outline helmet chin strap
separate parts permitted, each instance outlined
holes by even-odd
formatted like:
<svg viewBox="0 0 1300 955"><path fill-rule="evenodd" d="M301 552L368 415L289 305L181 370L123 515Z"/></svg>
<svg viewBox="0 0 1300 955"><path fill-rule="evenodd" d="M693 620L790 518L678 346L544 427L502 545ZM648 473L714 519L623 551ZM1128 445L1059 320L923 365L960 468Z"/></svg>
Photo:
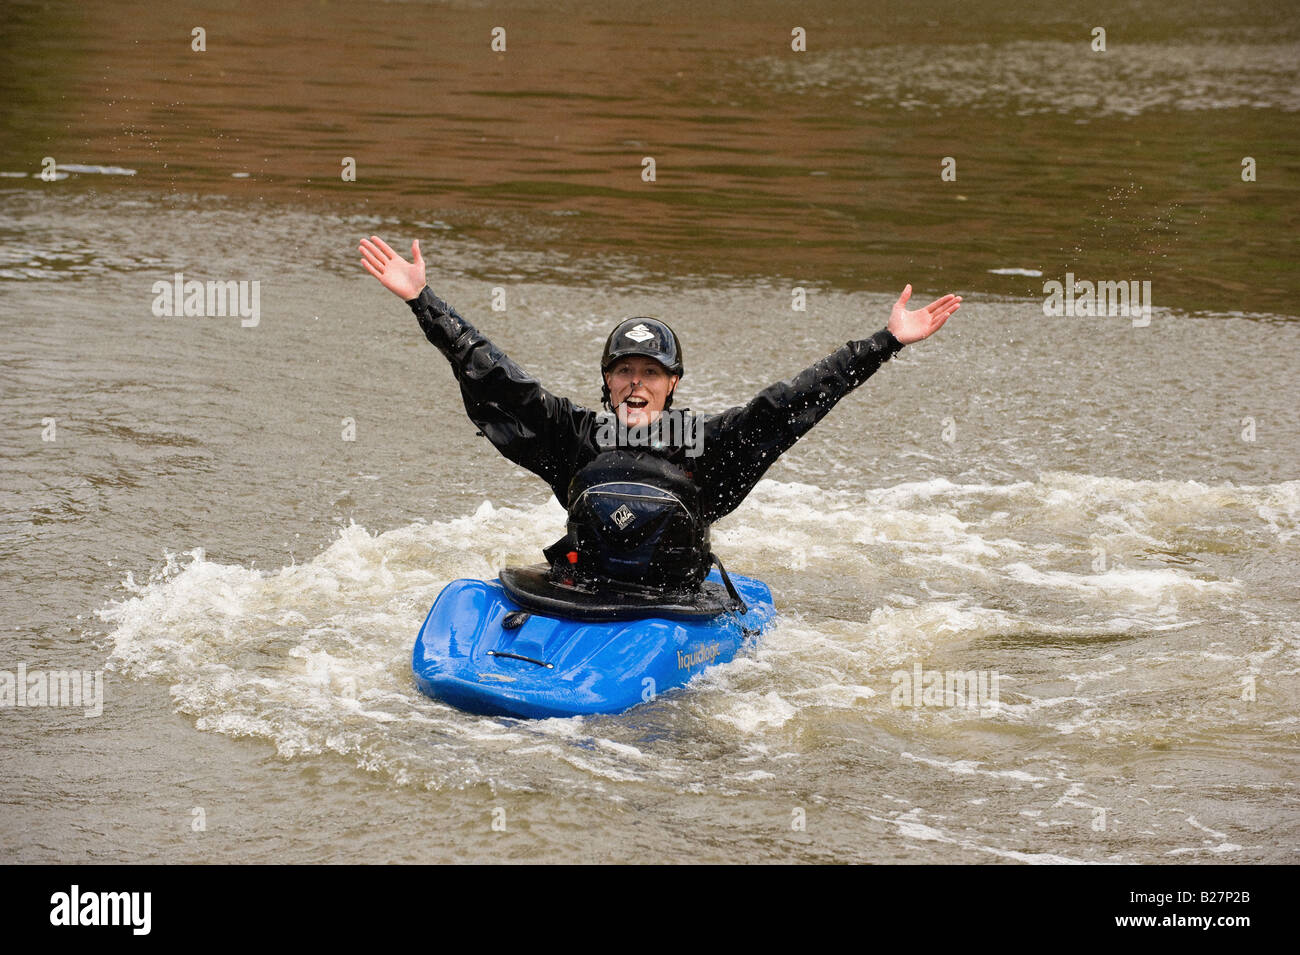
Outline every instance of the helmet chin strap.
<svg viewBox="0 0 1300 955"><path fill-rule="evenodd" d="M604 383L602 386L602 397L601 402L603 407L612 413L615 410L612 404L612 396L608 384ZM676 386L675 384L666 397L663 410L670 408L672 404Z"/></svg>

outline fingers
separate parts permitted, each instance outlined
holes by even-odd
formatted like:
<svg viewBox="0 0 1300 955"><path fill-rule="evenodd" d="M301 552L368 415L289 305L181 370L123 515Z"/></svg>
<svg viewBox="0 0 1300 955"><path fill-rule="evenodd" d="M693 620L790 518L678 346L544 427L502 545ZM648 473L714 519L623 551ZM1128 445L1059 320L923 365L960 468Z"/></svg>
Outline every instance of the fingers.
<svg viewBox="0 0 1300 955"><path fill-rule="evenodd" d="M890 318L889 328L903 344L926 339L941 327L959 308L962 303L962 297L949 293L920 309L909 311L903 310L900 317L897 310ZM911 294L912 287L908 284L894 309L901 310Z"/></svg>
<svg viewBox="0 0 1300 955"><path fill-rule="evenodd" d="M938 330L959 308L961 304L961 297L956 297L954 301L937 314L931 316L931 326L932 330Z"/></svg>
<svg viewBox="0 0 1300 955"><path fill-rule="evenodd" d="M376 245L384 254L388 258L398 258L397 254L383 240L376 236L371 236L370 241Z"/></svg>
<svg viewBox="0 0 1300 955"><path fill-rule="evenodd" d="M367 261L363 259L361 263L366 270L370 272L373 276L382 281L384 277L382 273L378 271Z"/></svg>
<svg viewBox="0 0 1300 955"><path fill-rule="evenodd" d="M422 265L423 261L419 246L419 240L417 239L412 241L412 250L413 262L417 265Z"/></svg>
<svg viewBox="0 0 1300 955"><path fill-rule="evenodd" d="M364 242L360 248L363 264L367 265L374 274L381 274L386 270L387 262L374 249Z"/></svg>
<svg viewBox="0 0 1300 955"><path fill-rule="evenodd" d="M392 257L391 254L386 255L372 239L362 239L359 245L359 249L363 252L368 252L379 262L383 262Z"/></svg>
<svg viewBox="0 0 1300 955"><path fill-rule="evenodd" d="M928 305L925 310L929 314L932 319L941 315L945 318L958 308L962 301L961 297L950 294Z"/></svg>

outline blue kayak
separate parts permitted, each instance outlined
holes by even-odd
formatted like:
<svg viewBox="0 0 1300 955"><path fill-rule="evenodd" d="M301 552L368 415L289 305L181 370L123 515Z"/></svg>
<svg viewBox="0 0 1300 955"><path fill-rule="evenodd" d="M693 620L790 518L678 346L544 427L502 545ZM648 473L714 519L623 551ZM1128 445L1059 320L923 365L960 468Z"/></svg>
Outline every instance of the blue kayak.
<svg viewBox="0 0 1300 955"><path fill-rule="evenodd" d="M411 663L419 690L428 696L475 714L544 718L620 712L685 683L708 666L731 660L747 639L757 638L776 616L767 584L735 574L728 577L732 586L724 594L718 568L712 569L702 588L716 599L712 606L679 606L664 600L649 610L588 600L586 604L547 593L538 569L504 570L492 581L460 579L448 584L438 596L416 639Z"/></svg>

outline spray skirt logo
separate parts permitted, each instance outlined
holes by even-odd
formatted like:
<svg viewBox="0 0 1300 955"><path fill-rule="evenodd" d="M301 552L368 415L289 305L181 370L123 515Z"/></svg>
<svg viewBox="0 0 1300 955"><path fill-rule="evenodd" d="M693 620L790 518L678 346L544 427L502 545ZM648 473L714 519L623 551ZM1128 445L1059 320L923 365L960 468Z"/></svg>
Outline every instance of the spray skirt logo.
<svg viewBox="0 0 1300 955"><path fill-rule="evenodd" d="M611 516L611 520L615 523L619 530L625 529L635 518L633 512L624 504L619 507Z"/></svg>

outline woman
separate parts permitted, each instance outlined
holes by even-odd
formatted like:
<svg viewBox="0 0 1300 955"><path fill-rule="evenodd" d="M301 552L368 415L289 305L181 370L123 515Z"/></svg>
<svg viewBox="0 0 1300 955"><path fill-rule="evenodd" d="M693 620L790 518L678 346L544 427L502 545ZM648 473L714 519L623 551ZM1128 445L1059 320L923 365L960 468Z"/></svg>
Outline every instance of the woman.
<svg viewBox="0 0 1300 955"><path fill-rule="evenodd" d="M668 409L684 369L681 344L666 323L644 316L621 321L607 340L601 364L605 413L593 412L547 392L427 287L418 241L412 242L412 263L398 256L384 241L374 236L360 242L363 267L411 307L427 337L450 361L470 418L504 456L545 479L569 514L568 534L545 551L554 582L589 584L631 593L697 592L710 566L709 525L736 508L776 459L904 345L930 337L959 307L961 298L950 294L919 310L904 310L912 289L908 285L893 308L887 327L869 338L848 343L791 380L769 386L745 406L707 417Z"/></svg>

